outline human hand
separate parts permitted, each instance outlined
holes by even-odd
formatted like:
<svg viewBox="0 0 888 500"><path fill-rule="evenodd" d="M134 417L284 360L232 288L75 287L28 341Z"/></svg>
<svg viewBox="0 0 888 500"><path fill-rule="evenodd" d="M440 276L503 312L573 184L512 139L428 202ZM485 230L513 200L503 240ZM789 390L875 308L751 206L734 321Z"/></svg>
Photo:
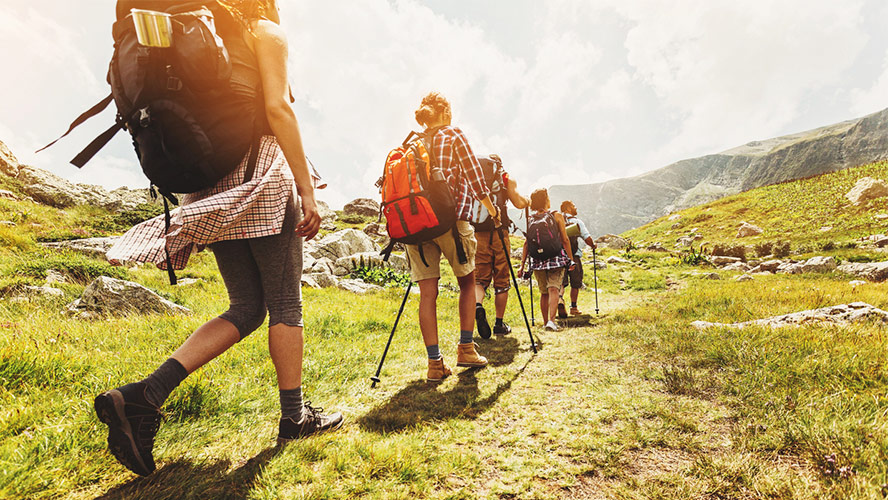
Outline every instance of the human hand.
<svg viewBox="0 0 888 500"><path fill-rule="evenodd" d="M576 265L575 263L571 263L568 269L570 271L574 271L576 269Z"/></svg>
<svg viewBox="0 0 888 500"><path fill-rule="evenodd" d="M321 220L317 207L317 204L313 194L301 196L302 216L301 220L295 229L297 235L305 238L305 240L310 240L316 236L320 228Z"/></svg>

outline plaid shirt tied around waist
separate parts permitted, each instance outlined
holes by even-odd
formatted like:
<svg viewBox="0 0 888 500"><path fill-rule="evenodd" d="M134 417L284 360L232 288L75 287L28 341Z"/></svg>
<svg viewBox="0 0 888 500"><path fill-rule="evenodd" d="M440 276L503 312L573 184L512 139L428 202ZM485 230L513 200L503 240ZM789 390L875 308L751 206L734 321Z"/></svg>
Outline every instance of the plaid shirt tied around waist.
<svg viewBox="0 0 888 500"><path fill-rule="evenodd" d="M165 234L165 222L163 214L139 224L129 230L105 255L111 263L136 262L150 262L162 269L166 269L164 248L168 248L173 268L178 271L184 268L192 254L215 242L230 240L256 238L279 234L282 228L287 202L296 195L294 177L274 136L264 136L260 142L258 157L253 178L247 183L243 183L249 156L249 151L238 167L212 187L198 192L184 195L180 207L170 212L171 222L169 233Z"/></svg>
<svg viewBox="0 0 888 500"><path fill-rule="evenodd" d="M457 220L470 221L471 217L473 199L481 200L489 195L489 190L484 180L482 168L463 133L458 127L444 126L436 132L433 142L433 153L448 182L451 190L456 200Z"/></svg>

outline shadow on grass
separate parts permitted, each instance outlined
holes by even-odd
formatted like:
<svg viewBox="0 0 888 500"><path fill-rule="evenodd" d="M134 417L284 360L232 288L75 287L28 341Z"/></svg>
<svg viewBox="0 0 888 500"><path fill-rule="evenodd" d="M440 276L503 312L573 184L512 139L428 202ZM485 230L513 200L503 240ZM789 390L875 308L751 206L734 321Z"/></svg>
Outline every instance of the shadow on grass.
<svg viewBox="0 0 888 500"><path fill-rule="evenodd" d="M140 498L163 499L204 498L246 498L266 464L275 456L282 451L282 447L276 446L264 450L239 467L229 472L232 465L230 461L222 461L204 465L199 465L184 461L179 461L168 464L147 477L135 479L127 483L113 488L98 498L110 500Z"/></svg>
<svg viewBox="0 0 888 500"><path fill-rule="evenodd" d="M492 406L500 396L510 389L512 384L525 370L533 357L532 355L526 363L489 395L482 399L478 383L477 374L482 369L458 369L463 371L455 373L459 383L452 389L443 393L437 390L440 384L430 383L423 379L412 382L390 398L386 403L373 409L358 419L358 424L365 430L381 433L398 432L425 422L446 420L454 418L475 419ZM479 351L488 358L490 367L507 365L513 362L518 351L519 342L512 336L481 342Z"/></svg>

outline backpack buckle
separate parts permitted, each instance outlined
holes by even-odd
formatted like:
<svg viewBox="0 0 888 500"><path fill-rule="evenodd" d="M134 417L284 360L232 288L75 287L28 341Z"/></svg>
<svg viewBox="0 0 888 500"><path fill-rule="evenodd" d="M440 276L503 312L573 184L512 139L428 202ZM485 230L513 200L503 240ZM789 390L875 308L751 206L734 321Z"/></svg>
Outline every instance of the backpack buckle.
<svg viewBox="0 0 888 500"><path fill-rule="evenodd" d="M173 91L178 92L183 88L183 84L181 79L177 77L172 76L168 76L166 89L169 91Z"/></svg>
<svg viewBox="0 0 888 500"><path fill-rule="evenodd" d="M147 128L151 122L151 118L150 113L147 107L139 109L139 123L142 128Z"/></svg>

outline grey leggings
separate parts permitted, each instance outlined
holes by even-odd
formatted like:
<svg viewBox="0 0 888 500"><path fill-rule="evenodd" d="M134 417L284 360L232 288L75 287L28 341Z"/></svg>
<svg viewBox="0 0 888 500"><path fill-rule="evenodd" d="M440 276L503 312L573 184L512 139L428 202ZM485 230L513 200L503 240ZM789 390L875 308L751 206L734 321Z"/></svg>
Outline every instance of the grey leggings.
<svg viewBox="0 0 888 500"><path fill-rule="evenodd" d="M219 317L236 325L242 339L257 329L263 322L268 310L270 327L281 323L291 326L302 326L301 278L303 261L302 252L302 238L295 234L295 228L300 218L300 213L291 197L288 203L281 234L258 238L224 241L210 244L229 295L229 309Z"/></svg>

